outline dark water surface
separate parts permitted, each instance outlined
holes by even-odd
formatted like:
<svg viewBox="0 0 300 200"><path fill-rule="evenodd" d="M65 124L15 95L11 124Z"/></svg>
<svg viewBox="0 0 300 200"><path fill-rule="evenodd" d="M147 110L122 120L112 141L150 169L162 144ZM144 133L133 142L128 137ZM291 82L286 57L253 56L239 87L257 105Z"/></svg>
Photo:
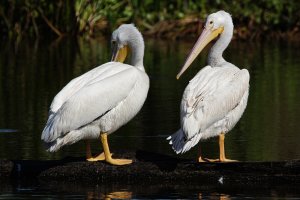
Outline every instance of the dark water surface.
<svg viewBox="0 0 300 200"><path fill-rule="evenodd" d="M69 156L85 156L85 150L84 141L67 147L54 154L50 154L45 151L40 139L41 132L47 119L48 109L55 94L73 78L103 63L109 61L110 55L109 43L104 39L87 40L79 39L65 39L58 41L28 41L24 40L19 43L12 41L1 41L0 62L0 159L59 159ZM247 109L239 122L233 130L227 134L225 144L228 157L242 161L264 161L296 159L300 159L300 134L298 126L300 117L300 57L299 44L280 42L233 42L223 56L229 61L242 68L248 69L251 75L250 86L250 92ZM183 91L188 82L205 64L207 52L206 49L179 81L175 78L194 42L150 40L146 39L145 66L151 82L149 93L146 102L141 111L132 121L109 137L111 151L117 150L132 151L139 149L166 154L174 155L165 138L179 128L179 107ZM134 198L195 198L199 196L225 199L231 197L253 197L257 195L261 198L268 197L293 197L294 192L279 195L277 189L271 189L265 190L261 193L234 193L228 194L218 191L200 188L188 188L184 190L187 196L179 196L176 192L180 186L155 188L157 196L137 196L143 194L140 189L128 187L118 186L116 190L98 186L75 191L74 195L63 196L64 192L51 193L49 188L43 190L40 185L30 186L28 190L15 185L7 185L1 192L0 199L10 198L21 199L27 199L26 194L34 194L36 198L61 197L68 199L76 199L93 197L100 198L99 196L122 191ZM217 138L201 142L204 157L218 157L218 147ZM197 154L196 147L181 157L195 158ZM100 141L94 141L93 148L94 153L100 152ZM35 187L39 188L36 192Z"/></svg>
<svg viewBox="0 0 300 200"><path fill-rule="evenodd" d="M250 185L244 186L220 185L177 185L176 183L173 185L162 185L164 184L152 185L145 184L137 185L122 184L102 185L86 185L83 183L65 184L53 183L25 184L17 183L11 185L7 184L0 189L0 200L5 199L76 199L104 199L108 200L113 199L205 199L222 200L245 199L292 199L290 200L299 199L300 193L299 188L295 186L289 186L285 185L280 187L276 186L256 186Z"/></svg>

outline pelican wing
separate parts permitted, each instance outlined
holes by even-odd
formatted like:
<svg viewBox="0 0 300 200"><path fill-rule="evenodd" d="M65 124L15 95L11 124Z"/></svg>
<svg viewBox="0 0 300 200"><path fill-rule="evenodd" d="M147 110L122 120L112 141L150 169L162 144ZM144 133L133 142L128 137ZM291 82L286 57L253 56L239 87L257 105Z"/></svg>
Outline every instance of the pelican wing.
<svg viewBox="0 0 300 200"><path fill-rule="evenodd" d="M86 86L88 84L90 84L96 81L99 81L113 75L125 70L131 67L131 66L114 62L109 62L102 65L91 70L80 76L75 78L68 83L54 98L51 104L50 109L50 114L56 113L65 102L82 88Z"/></svg>
<svg viewBox="0 0 300 200"><path fill-rule="evenodd" d="M123 101L128 95L136 82L136 77L138 74L138 70L129 65L118 63L109 63L109 68L104 66L105 69L95 69L72 81L56 96L56 102L52 103L51 107L53 111L49 118L43 131L42 138L45 142L51 142L72 130L77 129L91 122L100 117ZM60 104L59 108L56 107Z"/></svg>
<svg viewBox="0 0 300 200"><path fill-rule="evenodd" d="M238 105L249 86L249 72L245 69L241 70L235 67L217 67L213 68L209 66L206 66L192 79L185 90L181 104L181 124L187 140L191 139L199 132L203 131L214 123L222 119L233 109Z"/></svg>

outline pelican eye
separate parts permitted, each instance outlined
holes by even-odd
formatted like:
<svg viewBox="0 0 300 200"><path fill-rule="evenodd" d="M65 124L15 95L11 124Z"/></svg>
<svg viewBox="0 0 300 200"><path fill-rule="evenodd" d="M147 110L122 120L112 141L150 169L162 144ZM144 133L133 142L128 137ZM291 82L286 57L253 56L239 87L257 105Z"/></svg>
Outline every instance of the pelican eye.
<svg viewBox="0 0 300 200"><path fill-rule="evenodd" d="M209 24L212 25L213 23L213 21L210 21Z"/></svg>

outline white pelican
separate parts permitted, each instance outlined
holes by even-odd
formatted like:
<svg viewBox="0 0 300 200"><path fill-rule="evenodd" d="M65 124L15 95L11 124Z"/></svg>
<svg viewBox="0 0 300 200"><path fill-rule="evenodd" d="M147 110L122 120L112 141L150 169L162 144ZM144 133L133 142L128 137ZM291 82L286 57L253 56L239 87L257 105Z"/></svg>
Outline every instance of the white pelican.
<svg viewBox="0 0 300 200"><path fill-rule="evenodd" d="M224 142L225 134L232 129L241 117L246 107L249 90L249 72L245 69L240 70L238 67L226 61L222 56L223 52L227 47L231 40L233 33L233 24L231 16L224 11L219 11L208 16L203 32L194 46L185 63L181 70L177 76L177 80L189 66L207 44L215 38L219 37L211 49L208 56L208 65L199 71L195 77L191 80L185 89L181 103L181 128L174 134L167 138L176 153L183 153L189 150L194 146L202 139L219 136L219 141L220 155L218 161L225 162L230 160L225 158ZM199 149L199 162L203 162L201 155L200 146Z"/></svg>
<svg viewBox="0 0 300 200"><path fill-rule="evenodd" d="M112 61L95 68L72 80L56 95L50 107L49 117L42 134L41 139L48 145L48 151L53 152L59 150L62 146L72 144L80 140L101 139L104 152L96 157L91 157L91 154L89 142L87 142L87 161L93 161L104 160L110 164L119 165L131 164L132 160L124 159L112 159L107 140L107 136L132 119L139 111L143 105L148 93L149 85L149 79L146 73L143 65L144 47L144 42L141 34L133 24L124 24L114 31L112 35L113 54ZM123 64L127 54L127 49L131 49L131 65Z"/></svg>

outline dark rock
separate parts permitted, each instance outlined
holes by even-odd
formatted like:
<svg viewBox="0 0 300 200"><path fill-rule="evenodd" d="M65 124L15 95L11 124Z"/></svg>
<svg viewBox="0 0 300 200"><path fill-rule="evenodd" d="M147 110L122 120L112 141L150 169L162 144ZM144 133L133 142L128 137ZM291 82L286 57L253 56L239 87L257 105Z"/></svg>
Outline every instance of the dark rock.
<svg viewBox="0 0 300 200"><path fill-rule="evenodd" d="M194 161L186 159L182 159L160 154L142 151L122 153L115 153L114 156L118 158L133 158L134 164L123 166L114 166L104 162L86 162L84 158L68 158L56 161L0 161L0 169L8 169L1 171L1 176L10 176L16 179L38 177L41 182L73 182L78 181L86 183L117 183L124 184L157 183L162 184L173 183L182 184L186 183L205 184L233 184L238 185L243 184L249 185L257 183L282 184L300 184L300 160L269 162L243 162L221 163L198 163Z"/></svg>
<svg viewBox="0 0 300 200"><path fill-rule="evenodd" d="M72 162L51 168L42 172L39 177L43 180L66 181L100 182L140 183L145 182L152 182L163 183L173 182L182 183L186 182L203 183L218 183L222 184L225 182L235 184L251 184L260 182L279 183L287 183L291 182L300 184L300 160L291 161L269 162L244 162L222 163L198 163L192 160L180 159L169 156L137 150L136 155L116 155L116 157L128 157L135 158L133 164L126 166L113 166L103 162L97 162L93 163L87 162Z"/></svg>

